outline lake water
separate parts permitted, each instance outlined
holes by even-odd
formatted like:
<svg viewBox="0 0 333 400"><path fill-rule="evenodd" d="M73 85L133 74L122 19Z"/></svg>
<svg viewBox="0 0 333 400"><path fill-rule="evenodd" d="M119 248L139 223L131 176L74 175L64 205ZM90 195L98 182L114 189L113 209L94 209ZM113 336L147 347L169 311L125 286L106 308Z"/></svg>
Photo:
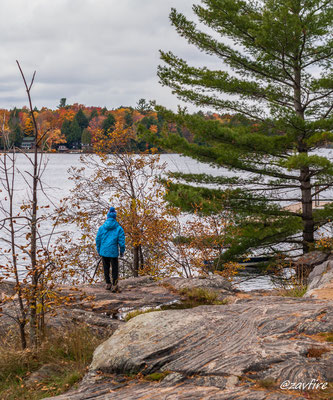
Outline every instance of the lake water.
<svg viewBox="0 0 333 400"><path fill-rule="evenodd" d="M49 199L47 199L41 192L39 201L42 206L48 204L50 200L56 204L63 198L70 194L73 183L69 179L68 169L73 166L77 167L81 166L79 154L47 154L42 156L46 164L42 179L45 191ZM161 157L161 162L166 162L168 170L173 172L194 173L198 174L205 173L215 175L233 176L235 174L222 168L218 168L200 163L190 158L181 156L176 154L163 154ZM239 288L244 290L267 289L272 287L269 277L257 277L253 276L253 279L240 283ZM27 200L28 192L22 175L17 174L16 179L16 190L17 206L23 200ZM17 154L17 167L20 172L31 171L31 165L28 159L22 154ZM333 160L333 150L323 149L319 153ZM4 198L4 193L0 193L0 200ZM332 196L332 193L327 193L326 196ZM249 177L249 174L244 175Z"/></svg>

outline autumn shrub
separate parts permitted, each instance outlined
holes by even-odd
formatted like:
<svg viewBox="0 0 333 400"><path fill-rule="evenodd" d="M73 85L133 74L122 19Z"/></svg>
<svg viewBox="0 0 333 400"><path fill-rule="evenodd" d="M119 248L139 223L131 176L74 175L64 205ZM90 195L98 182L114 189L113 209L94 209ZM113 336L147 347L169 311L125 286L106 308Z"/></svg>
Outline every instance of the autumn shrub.
<svg viewBox="0 0 333 400"><path fill-rule="evenodd" d="M333 239L332 237L322 236L317 240L315 241L313 246L313 250L316 250L324 252L329 253L333 250Z"/></svg>
<svg viewBox="0 0 333 400"><path fill-rule="evenodd" d="M15 400L19 399L36 400L49 396L59 395L77 383L82 378L86 371L87 366L90 364L94 350L101 342L104 338L98 337L90 331L87 327L81 326L70 330L58 332L52 330L46 333L46 339L37 350L29 349L23 350L17 350L19 347L19 338L14 336L8 336L2 339L0 346L0 398L3 400ZM54 371L51 375L40 380L33 384L28 382L29 376L40 368L46 365L53 365L56 367Z"/></svg>

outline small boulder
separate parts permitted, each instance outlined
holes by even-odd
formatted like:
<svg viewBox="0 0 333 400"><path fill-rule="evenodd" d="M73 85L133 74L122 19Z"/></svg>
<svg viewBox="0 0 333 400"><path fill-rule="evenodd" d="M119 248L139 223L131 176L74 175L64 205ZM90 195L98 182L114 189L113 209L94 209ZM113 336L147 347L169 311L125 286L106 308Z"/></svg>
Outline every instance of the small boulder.
<svg viewBox="0 0 333 400"><path fill-rule="evenodd" d="M313 297L318 299L322 299L333 300L333 260L328 260L317 266L313 270L309 275L308 280L308 289L304 297Z"/></svg>
<svg viewBox="0 0 333 400"><path fill-rule="evenodd" d="M27 386L32 386L40 382L49 378L54 375L58 375L61 371L61 366L54 364L50 363L44 365L30 375L26 382Z"/></svg>

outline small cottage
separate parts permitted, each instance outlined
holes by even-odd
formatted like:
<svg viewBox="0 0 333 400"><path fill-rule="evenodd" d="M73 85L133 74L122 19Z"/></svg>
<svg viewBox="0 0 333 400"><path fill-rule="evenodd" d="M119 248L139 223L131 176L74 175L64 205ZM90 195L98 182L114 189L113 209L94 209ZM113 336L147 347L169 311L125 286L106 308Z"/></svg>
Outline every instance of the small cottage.
<svg viewBox="0 0 333 400"><path fill-rule="evenodd" d="M21 144L21 149L26 150L32 149L34 145L35 138L32 136L27 136L29 137L24 137Z"/></svg>

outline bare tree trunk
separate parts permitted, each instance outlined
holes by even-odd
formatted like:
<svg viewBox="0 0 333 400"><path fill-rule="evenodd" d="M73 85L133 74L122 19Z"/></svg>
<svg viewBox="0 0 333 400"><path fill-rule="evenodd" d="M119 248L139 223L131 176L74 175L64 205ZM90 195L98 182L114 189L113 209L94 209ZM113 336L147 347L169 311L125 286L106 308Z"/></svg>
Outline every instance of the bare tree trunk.
<svg viewBox="0 0 333 400"><path fill-rule="evenodd" d="M30 305L30 340L32 345L37 346L37 298L38 276L38 272L36 256L37 225L37 199L38 169L37 134L37 127L35 127L34 157L33 168L33 173L32 204L31 227L31 240L30 251L32 274L32 297ZM33 116L33 111L31 107L31 112Z"/></svg>
<svg viewBox="0 0 333 400"><path fill-rule="evenodd" d="M133 271L134 277L138 277L139 275L139 246L135 246L133 249Z"/></svg>
<svg viewBox="0 0 333 400"><path fill-rule="evenodd" d="M144 258L141 244L139 247L140 263L140 269L142 270L144 267Z"/></svg>
<svg viewBox="0 0 333 400"><path fill-rule="evenodd" d="M13 148L12 156L11 161L11 166L7 165L8 152L9 148L9 142L4 143L7 149L5 147L4 162L4 168L6 191L8 195L9 201L9 214L10 240L12 259L14 273L15 277L16 289L18 300L20 315L18 320L21 340L22 349L25 349L27 345L26 340L25 326L27 321L27 317L25 308L23 300L23 296L18 271L17 259L16 250L15 229L14 224L13 201L14 192L15 170L15 149ZM11 177L10 179L9 171L11 168Z"/></svg>
<svg viewBox="0 0 333 400"><path fill-rule="evenodd" d="M38 177L38 130L31 99L30 91L33 84L36 72L34 72L29 88L24 75L18 60L17 64L21 73L25 86L29 102L30 112L32 118L34 130L34 155L33 164L32 187L32 202L30 236L30 255L32 275L31 277L32 291L30 302L29 304L30 308L30 341L32 345L37 346L38 342L37 333L37 300L38 282L39 276L36 256L37 252L37 213L38 207L37 190L39 178Z"/></svg>
<svg viewBox="0 0 333 400"><path fill-rule="evenodd" d="M312 202L310 167L300 167L300 177L299 177L301 192L302 214L303 228L303 253L309 252L310 244L314 242L314 224ZM301 74L300 64L296 63L294 69L294 105L295 111L299 118L304 119L304 110L302 106L302 97ZM308 154L308 147L304 140L304 138L301 134L298 141L298 149L299 153Z"/></svg>
<svg viewBox="0 0 333 400"><path fill-rule="evenodd" d="M21 342L21 346L23 350L26 349L27 345L26 338L26 334L25 329L26 321L24 320L19 322L20 338Z"/></svg>
<svg viewBox="0 0 333 400"><path fill-rule="evenodd" d="M303 231L303 252L305 253L309 252L309 245L314 242L314 225L312 204L311 185L309 174L309 168L301 168L301 181L302 203L302 209Z"/></svg>

